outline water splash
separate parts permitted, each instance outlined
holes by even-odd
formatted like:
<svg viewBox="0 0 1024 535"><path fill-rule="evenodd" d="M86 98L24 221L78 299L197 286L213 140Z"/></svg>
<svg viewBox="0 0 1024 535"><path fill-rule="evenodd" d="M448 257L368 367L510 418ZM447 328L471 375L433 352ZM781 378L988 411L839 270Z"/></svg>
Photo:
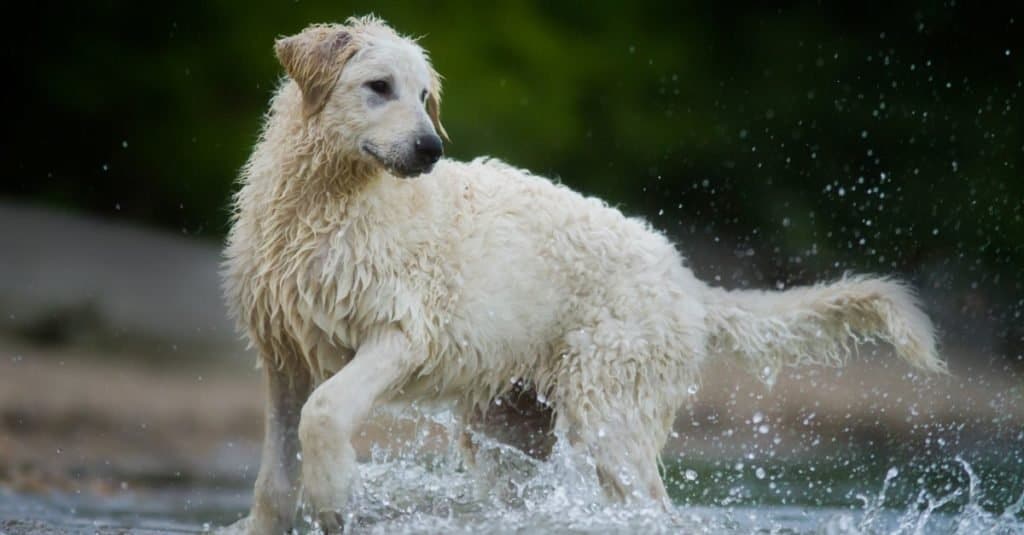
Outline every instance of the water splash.
<svg viewBox="0 0 1024 535"><path fill-rule="evenodd" d="M399 451L375 448L369 461L360 465L361 478L347 507L346 532L351 533L595 533L747 533L754 532L823 533L839 535L952 533L965 535L979 533L1024 534L1024 495L998 513L984 503L982 480L968 462L959 457L944 467L959 474L945 491L933 494L918 478L913 466L889 466L877 492L857 494L860 505L847 508L806 505L767 505L745 492L733 493L719 502L699 505L675 503L666 511L656 506L616 505L605 502L591 461L570 450L565 440L558 440L550 460L542 462L484 436L474 436L479 446L476 466L466 466L455 444L425 455L415 440ZM707 483L695 470L680 467L679 484L696 487ZM425 416L448 429L449 436L456 436L455 421L443 413ZM909 505L893 507L892 503L908 503L898 495L907 491L911 485Z"/></svg>
<svg viewBox="0 0 1024 535"><path fill-rule="evenodd" d="M976 474L970 464L960 456L956 456L955 460L968 479L966 488L956 488L940 496L933 496L925 489L919 490L916 498L898 518L893 519L893 514L885 509L886 495L899 472L896 468L889 468L878 495L869 499L863 496L858 496L865 503L860 513L845 513L832 517L825 526L824 533L857 535L864 534L919 535L934 533L943 533L959 535L992 534L1024 534L1024 519L1020 518L1024 502L1024 493L1000 514L990 512L982 506L981 480ZM944 514L936 514L939 510L955 504L962 499L966 500L963 504Z"/></svg>

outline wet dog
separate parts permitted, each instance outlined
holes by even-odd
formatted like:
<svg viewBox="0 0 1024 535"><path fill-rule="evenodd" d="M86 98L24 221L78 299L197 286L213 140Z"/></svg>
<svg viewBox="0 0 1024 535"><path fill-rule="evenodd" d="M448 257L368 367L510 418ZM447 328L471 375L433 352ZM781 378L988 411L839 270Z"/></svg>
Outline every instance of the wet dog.
<svg viewBox="0 0 1024 535"><path fill-rule="evenodd" d="M422 48L375 18L359 18L342 25L316 25L276 43L276 54L288 75L274 96L260 139L243 171L226 252L226 295L259 356L267 380L266 434L252 512L235 528L256 533L279 533L291 528L300 491L326 531L339 528L357 463L351 440L375 405L388 401L453 400L467 426L500 436L509 425L524 432L504 433L504 438L540 457L549 449L552 428L591 461L609 498L622 501L663 501L667 495L658 471L658 456L705 358L730 356L758 370L789 365L842 362L857 342L870 338L890 343L904 360L926 370L941 370L931 324L905 286L889 279L852 276L831 283L779 292L725 291L697 280L671 242L641 220L626 217L603 202L490 158L464 163L442 158L444 131L440 121L440 81ZM465 452L473 456L471 435L465 436Z"/></svg>

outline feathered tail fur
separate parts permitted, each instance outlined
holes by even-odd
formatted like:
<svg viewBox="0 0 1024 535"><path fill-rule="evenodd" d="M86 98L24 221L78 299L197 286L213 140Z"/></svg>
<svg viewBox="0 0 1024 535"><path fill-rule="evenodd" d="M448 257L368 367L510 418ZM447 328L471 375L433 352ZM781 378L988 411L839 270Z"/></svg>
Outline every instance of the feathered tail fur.
<svg viewBox="0 0 1024 535"><path fill-rule="evenodd" d="M780 292L760 291L731 291L715 288L709 289L707 322L710 330L710 354L730 354L753 367L769 381L780 367L807 364L840 365L854 352L856 344L867 341L882 341L892 345L900 357L915 367L932 372L945 373L946 365L937 355L934 331L931 321L920 308L912 291L902 283L890 279L859 276L847 276L833 283L795 288Z"/></svg>

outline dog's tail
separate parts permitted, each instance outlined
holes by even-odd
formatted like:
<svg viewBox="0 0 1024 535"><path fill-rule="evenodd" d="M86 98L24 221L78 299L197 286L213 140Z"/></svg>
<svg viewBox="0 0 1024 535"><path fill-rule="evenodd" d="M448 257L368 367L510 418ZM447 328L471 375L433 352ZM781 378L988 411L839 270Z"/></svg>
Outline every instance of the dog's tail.
<svg viewBox="0 0 1024 535"><path fill-rule="evenodd" d="M773 381L779 367L807 364L840 365L853 353L858 343L866 341L883 341L892 345L900 357L915 367L932 372L946 373L946 364L937 356L934 331L931 321L920 308L912 291L902 283L888 279L859 276L846 276L834 283L795 288L780 292L710 289L707 298L707 322L710 334L709 353L731 355L753 367L765 380Z"/></svg>

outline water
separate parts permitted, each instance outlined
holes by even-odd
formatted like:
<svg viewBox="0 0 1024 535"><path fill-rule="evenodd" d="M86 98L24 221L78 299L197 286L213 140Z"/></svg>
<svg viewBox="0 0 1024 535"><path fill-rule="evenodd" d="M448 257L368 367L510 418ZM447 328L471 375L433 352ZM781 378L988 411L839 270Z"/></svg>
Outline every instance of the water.
<svg viewBox="0 0 1024 535"><path fill-rule="evenodd" d="M463 470L455 457L444 456L424 462L405 455L391 456L377 451L374 460L366 466L348 520L353 532L378 533L755 533L906 534L929 533L1024 533L1024 492L1019 476L989 465L985 472L994 484L986 485L970 463L960 458L924 466L890 467L877 477L878 465L861 465L861 470L826 470L812 463L793 463L735 470L735 462L697 466L676 460L664 468L674 504L668 513L656 507L612 506L602 503L600 490L584 460L575 460L565 451L557 451L550 462L537 462L513 450L489 443L491 461L474 470ZM1019 493L1007 504L1011 492Z"/></svg>
<svg viewBox="0 0 1024 535"><path fill-rule="evenodd" d="M421 533L697 533L874 534L1024 534L1024 477L1011 455L937 458L913 457L896 460L883 456L849 452L827 458L760 461L747 458L706 461L667 459L663 469L673 503L667 512L658 507L606 505L586 460L557 447L551 461L540 462L494 442L483 441L480 466L466 468L454 448L426 453L419 443L398 450L375 449L368 461L361 464L361 475L350 502L346 521L348 533L410 534ZM0 533L182 533L203 532L236 519L248 508L250 490L236 486L202 485L188 488L142 489L105 498L83 494L36 497L0 493ZM305 513L302 532L317 532Z"/></svg>

